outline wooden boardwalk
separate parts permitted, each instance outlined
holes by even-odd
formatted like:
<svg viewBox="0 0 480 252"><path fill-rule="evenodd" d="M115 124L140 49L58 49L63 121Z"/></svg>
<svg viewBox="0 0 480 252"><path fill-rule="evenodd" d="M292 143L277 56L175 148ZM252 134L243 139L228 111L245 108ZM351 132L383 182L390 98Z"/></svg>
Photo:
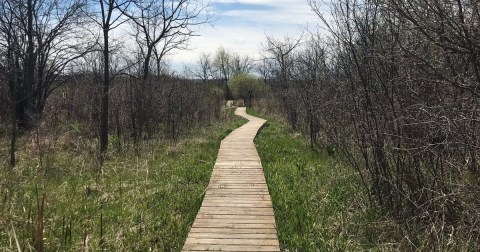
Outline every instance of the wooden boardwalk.
<svg viewBox="0 0 480 252"><path fill-rule="evenodd" d="M246 114L245 108L237 108L234 114L247 118L249 122L235 130L222 141L218 155L206 193L204 200L184 245L183 251L280 251L276 232L274 215L271 201L260 160L253 142L255 136L260 127L264 124L265 120Z"/></svg>

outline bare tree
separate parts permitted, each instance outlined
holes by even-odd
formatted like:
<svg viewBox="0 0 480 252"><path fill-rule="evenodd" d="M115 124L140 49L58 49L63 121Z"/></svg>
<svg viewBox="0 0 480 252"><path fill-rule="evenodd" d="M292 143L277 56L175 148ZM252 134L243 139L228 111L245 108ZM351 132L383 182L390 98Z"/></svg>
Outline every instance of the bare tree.
<svg viewBox="0 0 480 252"><path fill-rule="evenodd" d="M204 83L208 82L209 79L212 78L212 62L211 55L209 54L203 53L203 55L202 53L197 61L197 69L193 71L195 72L192 74L198 78Z"/></svg>
<svg viewBox="0 0 480 252"><path fill-rule="evenodd" d="M100 125L99 130L99 140L100 162L103 163L108 146L109 113L109 101L110 85L112 78L110 68L111 68L110 55L110 33L128 20L121 14L125 12L131 3L131 0L99 0L92 2L91 11L89 15L91 19L101 30L102 35L103 71L101 97Z"/></svg>
<svg viewBox="0 0 480 252"><path fill-rule="evenodd" d="M297 82L298 87L294 87L298 90L299 97L302 101L306 115L311 149L313 149L320 129L320 122L317 114L321 109L320 103L321 96L324 92L329 80L330 70L326 63L327 59L326 50L321 42L321 37L318 33L312 35L306 42L295 56L295 62L292 72L292 76Z"/></svg>
<svg viewBox="0 0 480 252"><path fill-rule="evenodd" d="M213 63L214 68L215 67L216 71L215 71L218 77L222 82L225 86L232 74L232 57L231 53L221 46L216 52L214 56Z"/></svg>
<svg viewBox="0 0 480 252"><path fill-rule="evenodd" d="M271 59L275 62L274 85L278 87L282 90L282 101L283 109L287 111L289 123L296 129L298 118L298 112L296 106L297 97L295 92L291 92L291 77L294 64L294 50L301 44L302 36L295 39L287 36L282 40L267 36L266 44L262 45L264 50L266 53L265 58Z"/></svg>
<svg viewBox="0 0 480 252"><path fill-rule="evenodd" d="M275 64L273 59L266 58L262 58L256 65L256 69L258 72L263 78L265 84L268 84L270 80L271 81L273 80L274 76L273 72L275 71Z"/></svg>
<svg viewBox="0 0 480 252"><path fill-rule="evenodd" d="M0 31L0 46L4 48L6 54L4 67L7 73L10 93L10 101L12 108L12 126L11 165L15 165L14 154L16 133L16 127L31 129L40 116L50 94L67 80L65 70L72 62L86 54L92 47L91 43L80 43L81 32L79 24L82 20L81 9L84 5L82 1L40 1L28 0L24 2L15 0L1 0Z"/></svg>
<svg viewBox="0 0 480 252"><path fill-rule="evenodd" d="M16 105L18 100L17 97L17 86L19 86L19 71L21 71L20 66L20 56L17 47L19 46L18 41L20 39L16 28L18 21L15 17L15 13L11 2L2 0L1 5L0 20L2 40L1 47L3 59L2 66L3 79L4 83L8 83L9 99L8 99L11 112L11 132L10 155L10 165L13 169L16 163L15 154L15 150L17 135L17 116L16 112L17 110Z"/></svg>
<svg viewBox="0 0 480 252"><path fill-rule="evenodd" d="M129 17L134 24L134 29L136 32L136 40L142 54L144 60L142 78L143 80L147 80L150 74L150 65L153 54L157 54L160 60L165 54L174 49L186 49L187 41L193 36L197 36L197 27L210 21L211 17L208 12L208 2L201 0L182 0L178 1L160 1L134 2L135 7L130 10L125 9L124 14Z"/></svg>
<svg viewBox="0 0 480 252"><path fill-rule="evenodd" d="M131 20L142 63L141 82L135 93L137 107L136 116L138 131L133 138L137 139L143 135L143 125L146 123L148 110L151 108L151 102L152 98L148 96L147 89L151 81L152 58L154 57L156 65L157 74L164 55L173 50L186 50L189 39L193 36L197 36L197 29L199 26L209 22L211 18L208 11L208 2L202 0L160 1L153 1L133 2L132 8L126 9L122 12Z"/></svg>
<svg viewBox="0 0 480 252"><path fill-rule="evenodd" d="M231 99L232 95L230 90L227 84L230 78L236 75L243 73L249 73L253 68L253 61L250 57L237 54L232 52L228 50L223 47L219 47L213 57L212 68L212 73L215 79L219 80L221 84L225 86L225 94L227 99Z"/></svg>
<svg viewBox="0 0 480 252"><path fill-rule="evenodd" d="M234 75L251 72L253 68L253 59L247 56L242 56L236 53L232 55L232 71Z"/></svg>
<svg viewBox="0 0 480 252"><path fill-rule="evenodd" d="M293 52L300 44L302 39L302 35L298 38L292 38L287 36L282 40L276 39L272 37L267 36L267 40L265 45L263 45L263 49L268 55L264 58L270 58L275 60L278 65L279 71L276 75L278 76L279 85L284 87L288 87L289 81L291 74L290 72L294 64Z"/></svg>

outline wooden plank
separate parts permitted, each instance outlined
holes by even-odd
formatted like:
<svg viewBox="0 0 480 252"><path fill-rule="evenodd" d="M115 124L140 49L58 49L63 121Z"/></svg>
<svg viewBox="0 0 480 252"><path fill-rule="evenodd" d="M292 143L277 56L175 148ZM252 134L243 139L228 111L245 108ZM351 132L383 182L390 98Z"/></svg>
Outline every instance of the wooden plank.
<svg viewBox="0 0 480 252"><path fill-rule="evenodd" d="M220 203L225 202L232 203L247 204L245 203L252 204L258 203L261 204L266 203L271 204L271 203L270 199L263 197L265 198L259 197L209 197L205 199L204 198L204 202L215 203ZM253 196L251 195L246 195L249 196Z"/></svg>
<svg viewBox="0 0 480 252"><path fill-rule="evenodd" d="M215 177L209 180L214 182L217 181L225 182L226 183L231 182L248 183L246 182L257 183L266 184L266 183L265 179L263 179L257 176L247 176L243 177L234 178L230 177Z"/></svg>
<svg viewBox="0 0 480 252"><path fill-rule="evenodd" d="M250 214L265 213L270 213L270 209L272 208L267 206L263 207L247 207L227 206L218 207L206 205L202 205L202 209L203 207L205 212L210 212L219 211L226 212L230 211L232 214L235 213L239 213L241 212Z"/></svg>
<svg viewBox="0 0 480 252"><path fill-rule="evenodd" d="M226 172L222 172L222 174L217 174L213 173L211 176L213 177L211 178L230 178L230 179L234 178L238 179L251 178L255 178L259 179L263 178L263 172L259 171L255 173L251 172L230 172L232 173Z"/></svg>
<svg viewBox="0 0 480 252"><path fill-rule="evenodd" d="M216 193L215 192L219 193L224 192L222 193L244 194L242 193L249 194L268 194L268 188L244 188L246 189L238 188L234 188L236 187L230 188L226 186L222 186L224 187L210 187L206 190L211 190L212 193Z"/></svg>
<svg viewBox="0 0 480 252"><path fill-rule="evenodd" d="M273 245L271 246L249 245L217 245L195 244L186 244L183 249L185 251L190 251L194 250L199 251L242 251L246 252L253 251L280 251L278 247Z"/></svg>
<svg viewBox="0 0 480 252"><path fill-rule="evenodd" d="M224 188L227 186L241 186L246 188L244 189L257 189L255 188L262 189L266 189L268 188L266 183L264 182L258 182L238 181L226 181L214 180L213 182L212 180L213 187L217 186L217 188Z"/></svg>
<svg viewBox="0 0 480 252"><path fill-rule="evenodd" d="M265 184L265 179L260 177L257 175L240 175L240 176L236 178L231 176L227 177L223 177L215 176L217 177L212 177L210 181L217 181L234 182L238 181L241 182L249 182L249 181L253 183L261 183Z"/></svg>
<svg viewBox="0 0 480 252"><path fill-rule="evenodd" d="M252 196L265 197L269 196L268 194L268 190L263 192L227 192L228 195L233 196L239 196L237 197L244 196ZM225 190L221 192L207 192L205 197L210 196L214 196L218 197L221 196L226 197L224 196L226 195Z"/></svg>
<svg viewBox="0 0 480 252"><path fill-rule="evenodd" d="M214 196L208 197L207 201L208 200L211 200L216 201L223 200L229 202L246 202L250 203L253 201L266 201L270 202L270 198L266 197L262 197L262 195L237 195L233 196L222 196L224 197Z"/></svg>
<svg viewBox="0 0 480 252"><path fill-rule="evenodd" d="M242 171L235 171L231 170L233 171L222 171L222 174L212 173L211 176L216 178L218 177L223 178L233 178L238 176L238 178L248 177L252 177L263 176L263 171L248 172Z"/></svg>
<svg viewBox="0 0 480 252"><path fill-rule="evenodd" d="M254 181L242 180L229 180L215 179L211 181L212 182L210 183L222 185L220 184L228 185L232 185L241 184L247 187L250 186L264 187L267 188L267 185L265 181L253 180Z"/></svg>
<svg viewBox="0 0 480 252"><path fill-rule="evenodd" d="M208 197L205 197L204 201L211 200L217 201L232 202L243 203L243 201L254 201L271 202L270 197L269 198L267 194L249 194L245 195L239 194L224 195L218 194L216 195L208 194Z"/></svg>
<svg viewBox="0 0 480 252"><path fill-rule="evenodd" d="M273 216L265 215L244 215L236 214L238 215L232 214L226 214L222 215L218 214L207 214L201 213L197 215L197 219L258 219L273 218Z"/></svg>
<svg viewBox="0 0 480 252"><path fill-rule="evenodd" d="M229 168L215 167L213 171L214 172L221 172L225 174L226 173L238 173L236 174L244 173L249 174L247 173L253 172L260 173L260 171L263 175L263 168L261 167L249 167L233 168Z"/></svg>
<svg viewBox="0 0 480 252"><path fill-rule="evenodd" d="M217 187L213 188L207 188L213 191L207 191L205 198L210 197L221 198L226 199L230 197L233 199L252 198L258 197L258 199L270 201L269 193L267 188L257 187L253 187L248 190L242 191L239 184L234 186L229 186L221 188Z"/></svg>
<svg viewBox="0 0 480 252"><path fill-rule="evenodd" d="M224 170L218 169L211 174L213 176L229 177L240 176L256 176L258 175L263 176L263 171L258 169L258 170L247 171L243 170Z"/></svg>
<svg viewBox="0 0 480 252"><path fill-rule="evenodd" d="M215 166L214 168L215 170L213 171L234 171L238 172L259 171L263 171L263 167L260 165L256 166L245 166L241 167L229 166Z"/></svg>
<svg viewBox="0 0 480 252"><path fill-rule="evenodd" d="M202 204L202 207L208 207L227 208L247 208L249 209L254 208L257 210L261 208L272 208L271 202L270 204L252 204L244 203L246 204L240 203L210 203L206 202L208 203Z"/></svg>
<svg viewBox="0 0 480 252"><path fill-rule="evenodd" d="M274 229L268 228L260 229L262 228L254 229L245 229L225 228L209 228L195 227L197 228L192 228L189 233L198 233L207 234L205 233L214 234L218 234L216 233L225 234L275 234L276 236L276 230Z"/></svg>
<svg viewBox="0 0 480 252"><path fill-rule="evenodd" d="M241 196L242 195L251 195L264 196L268 196L268 190L265 190L261 192L251 191L241 192L243 191L232 191L235 189L214 189L217 191L213 191L209 192L207 190L206 197L212 195L219 196L228 194L229 195Z"/></svg>
<svg viewBox="0 0 480 252"><path fill-rule="evenodd" d="M246 203L265 202L271 202L269 198L256 195L237 195L233 196L228 196L218 197L212 196L205 199L205 201L212 202L217 202L221 201L224 202L239 202Z"/></svg>
<svg viewBox="0 0 480 252"><path fill-rule="evenodd" d="M216 187L218 188L208 188L207 195L223 195L227 194L232 195L267 195L269 194L268 189L264 188L256 188L256 190L250 189L246 190L248 189L242 190L241 188L237 188L233 187L233 188L228 187L220 188Z"/></svg>
<svg viewBox="0 0 480 252"><path fill-rule="evenodd" d="M242 172L233 173L229 173L225 171L221 173L223 174L211 174L212 178L233 178L240 179L244 178L259 179L264 179L264 177L261 171L255 172L257 173L250 172L246 172L240 173Z"/></svg>
<svg viewBox="0 0 480 252"><path fill-rule="evenodd" d="M244 184L248 183L253 184L261 184L266 185L266 181L265 180L261 180L257 178L248 179L244 179L238 178L239 179L223 178L213 178L209 181L211 182L226 183L240 183Z"/></svg>
<svg viewBox="0 0 480 252"><path fill-rule="evenodd" d="M250 155L246 155L241 153L242 149L238 149L238 153L225 153L221 154L217 157L216 164L219 165L226 164L228 165L238 163L252 164L256 165L261 163L261 162L258 157L259 156ZM231 160L227 160L228 156L232 157L236 157L235 159ZM241 160L244 158L252 159L250 160Z"/></svg>
<svg viewBox="0 0 480 252"><path fill-rule="evenodd" d="M261 185L267 187L266 181L256 180L250 180L250 181L246 179L241 180L241 179L236 180L228 179L213 179L209 182L213 183L238 184L249 184L256 185L254 184Z"/></svg>
<svg viewBox="0 0 480 252"><path fill-rule="evenodd" d="M256 175L250 175L244 176L246 175L241 175L240 177L236 178L232 176L229 176L215 177L210 180L210 182L216 182L233 183L237 182L241 183L245 183L249 182L255 184L266 184L266 183L265 179L260 178Z"/></svg>
<svg viewBox="0 0 480 252"><path fill-rule="evenodd" d="M264 200L270 200L270 196L269 196L268 192L266 192L255 194L237 194L231 193L233 189L222 189L225 191L230 191L226 193L218 193L206 192L206 194L210 195L207 197L216 198L240 198L238 199L245 198L256 198ZM219 190L221 189L216 189Z"/></svg>
<svg viewBox="0 0 480 252"><path fill-rule="evenodd" d="M242 196L249 196L247 197L210 197L207 199L209 203L215 203L220 201L227 202L238 202L247 203L266 202L271 202L270 199L266 198L259 197L258 195L239 195ZM256 196L254 197L249 197L251 196Z"/></svg>
<svg viewBox="0 0 480 252"><path fill-rule="evenodd" d="M208 199L203 201L203 204L207 205L220 206L231 205L235 206L240 205L251 205L255 206L255 204L261 205L262 207L265 206L272 206L271 201L263 200L254 200L256 199L237 201L239 200L235 200L213 199Z"/></svg>
<svg viewBox="0 0 480 252"><path fill-rule="evenodd" d="M214 172L210 175L213 177L236 177L238 178L251 176L256 177L264 177L263 173L264 172L260 170L254 171L249 171L239 170L228 172L230 171L224 170L220 172L217 172L219 173Z"/></svg>
<svg viewBox="0 0 480 252"><path fill-rule="evenodd" d="M262 168L262 167L260 162L254 162L244 161L232 162L227 161L223 162L217 163L216 162L215 167L226 168L233 168L237 169L248 168Z"/></svg>
<svg viewBox="0 0 480 252"><path fill-rule="evenodd" d="M211 221L213 222L205 223L198 223L195 221L192 227L194 228L198 227L209 228L223 228L244 229L270 229L268 228L275 229L275 225L274 224L264 223L257 224L257 223L252 224L250 223L230 223L232 224L226 223L222 223L221 221L217 222Z"/></svg>
<svg viewBox="0 0 480 252"><path fill-rule="evenodd" d="M235 211L231 210L213 209L203 209L196 215L206 215L210 214L221 215L247 215L252 216L250 215L265 216L272 216L274 215L273 211L268 211L268 209L251 210L247 210L239 209Z"/></svg>
<svg viewBox="0 0 480 252"><path fill-rule="evenodd" d="M207 244L212 245L210 244L221 245L247 245L268 246L278 246L278 239L247 239L249 240L243 239L228 239L202 238L190 238L187 244Z"/></svg>
<svg viewBox="0 0 480 252"><path fill-rule="evenodd" d="M268 196L268 190L258 191L245 192L239 191L234 191L234 189L216 189L216 191L208 192L208 190L205 196L205 197L210 196L217 196L230 195L234 196L249 195L256 195L265 197Z"/></svg>
<svg viewBox="0 0 480 252"><path fill-rule="evenodd" d="M266 183L264 182L250 182L250 183L246 181L224 181L214 180L216 181L212 181L212 185L211 186L215 188L216 185L218 189L219 188L224 187L229 187L240 186L245 188L246 189L257 189L261 190L264 189L268 189L268 187Z"/></svg>
<svg viewBox="0 0 480 252"><path fill-rule="evenodd" d="M252 195L253 198L256 194L259 197L265 197L269 196L268 188L262 187L252 187L248 189L243 189L239 187L242 185L222 185L224 186L208 187L205 195L209 195L219 197L227 197L225 196L239 197L242 195Z"/></svg>
<svg viewBox="0 0 480 252"><path fill-rule="evenodd" d="M245 208L245 207L249 208L253 207L254 208L265 208L265 207L269 208L272 206L271 202L266 201L254 202L237 202L217 201L213 201L207 200L202 203L202 206L209 207L209 206L214 207L238 207Z"/></svg>
<svg viewBox="0 0 480 252"><path fill-rule="evenodd" d="M257 154L255 149L252 147L250 150L245 148L240 152L235 152L223 150L220 150L218 154L218 159L216 160L220 160L225 157L238 157L239 159L244 158L257 158L254 160L258 160L259 158L258 154Z"/></svg>
<svg viewBox="0 0 480 252"><path fill-rule="evenodd" d="M220 193L237 194L268 194L268 188L262 187L254 187L241 189L240 185L216 185L218 186L208 187L207 190L212 190L209 192L207 191L207 193Z"/></svg>
<svg viewBox="0 0 480 252"><path fill-rule="evenodd" d="M210 211L207 210L200 212L197 214L197 218L202 219L204 215L205 216L210 216L215 215L215 218L209 218L212 219L220 219L224 218L222 216L226 216L225 218L228 218L228 216L235 216L235 218L263 218L261 217L268 218L266 217L275 219L273 211L267 212L269 211L256 211L258 212L244 211L233 212L229 211ZM255 216L256 217L251 217L251 216Z"/></svg>
<svg viewBox="0 0 480 252"><path fill-rule="evenodd" d="M227 174L223 175L216 175L209 180L211 181L216 180L235 181L249 181L247 180L256 181L260 181L264 183L266 182L264 178L260 177L262 175L256 174Z"/></svg>
<svg viewBox="0 0 480 252"><path fill-rule="evenodd" d="M256 233L252 234L252 233L243 234L213 233L209 232L205 233L196 233L194 232L189 234L190 239L191 238L208 238L229 239L277 239L277 238L276 234L270 233L260 234Z"/></svg>
<svg viewBox="0 0 480 252"><path fill-rule="evenodd" d="M200 218L195 221L195 224L200 225L220 224L224 225L245 224L270 224L274 225L275 223L275 218L266 217L263 219L221 219L217 218L213 219L204 219Z"/></svg>
<svg viewBox="0 0 480 252"><path fill-rule="evenodd" d="M211 183L214 185L241 185L247 188L251 188L255 187L262 188L268 188L268 187L265 181L258 181L238 180L227 180L216 179L211 181Z"/></svg>

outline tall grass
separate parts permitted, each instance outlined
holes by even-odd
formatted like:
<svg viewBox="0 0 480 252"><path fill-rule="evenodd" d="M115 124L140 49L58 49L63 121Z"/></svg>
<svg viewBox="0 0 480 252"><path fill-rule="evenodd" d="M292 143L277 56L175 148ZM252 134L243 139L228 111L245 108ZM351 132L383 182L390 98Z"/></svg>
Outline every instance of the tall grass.
<svg viewBox="0 0 480 252"><path fill-rule="evenodd" d="M35 242L38 215L37 198L46 195L43 216L43 244L45 251L177 251L181 249L189 229L201 204L217 154L220 142L229 132L245 122L229 111L224 120L202 129L192 129L189 135L182 140L175 143L159 139L144 143L138 156L133 149L109 153L109 157L103 167L103 174L99 176L96 158L96 141L89 138L76 137L67 141L69 147L59 147L45 148L45 161L40 165L27 147L19 150L19 165L10 173L4 172L0 173L0 250L12 251L33 249ZM21 139L24 146L28 146L28 139ZM2 146L2 155L7 148ZM0 144L8 142L3 139ZM64 131L56 133L68 134Z"/></svg>

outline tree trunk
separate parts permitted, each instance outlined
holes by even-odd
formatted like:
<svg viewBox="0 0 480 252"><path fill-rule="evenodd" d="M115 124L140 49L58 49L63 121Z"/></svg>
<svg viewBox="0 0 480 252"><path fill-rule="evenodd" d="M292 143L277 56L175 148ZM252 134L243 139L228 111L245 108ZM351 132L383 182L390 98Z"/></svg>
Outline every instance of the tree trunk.
<svg viewBox="0 0 480 252"><path fill-rule="evenodd" d="M141 140L143 137L143 133L145 125L147 114L146 116L147 110L147 106L151 103L147 99L147 85L149 84L150 72L150 63L153 51L153 45L148 45L147 52L144 61L143 71L141 85L137 90L136 95L137 110L138 132L138 140Z"/></svg>
<svg viewBox="0 0 480 252"><path fill-rule="evenodd" d="M16 98L15 89L11 92L13 93L12 102L12 106L11 110L12 116L12 122L11 128L12 126L11 133L10 152L10 166L12 170L15 166L16 164L15 151L16 146L17 130L17 124L16 117L17 117L15 104L16 102Z"/></svg>
<svg viewBox="0 0 480 252"><path fill-rule="evenodd" d="M309 124L310 134L310 147L312 151L314 148L314 126L312 112L309 112L310 126Z"/></svg>
<svg viewBox="0 0 480 252"><path fill-rule="evenodd" d="M23 111L24 115L19 114L21 117L17 119L23 120L20 125L28 129L30 129L33 125L33 90L35 78L35 64L34 41L34 34L33 25L34 11L33 0L28 0L27 3L27 45L25 69L24 94L24 99L25 111Z"/></svg>
<svg viewBox="0 0 480 252"><path fill-rule="evenodd" d="M100 143L100 161L102 165L108 148L108 132L109 98L110 75L109 68L109 28L105 26L103 30L104 42L103 54L104 62L104 77L102 90L101 103L100 126L100 133L99 137Z"/></svg>
<svg viewBox="0 0 480 252"><path fill-rule="evenodd" d="M153 48L152 46L148 46L147 50L147 54L146 54L144 62L143 75L143 84L146 84L147 79L148 80L150 73L150 66L149 66L153 50Z"/></svg>
<svg viewBox="0 0 480 252"><path fill-rule="evenodd" d="M11 132L10 153L10 166L12 170L15 167L16 163L15 153L17 134L17 110L16 103L17 105L17 101L16 80L17 82L16 74L10 74L9 79L10 83L11 101L11 121L12 119L11 126ZM9 60L13 60L12 57L9 57Z"/></svg>
<svg viewBox="0 0 480 252"><path fill-rule="evenodd" d="M10 33L7 33L7 45L8 43L7 52L7 65L10 70L7 74L8 78L9 88L11 103L10 114L11 112L11 130L10 155L10 160L9 162L11 170L15 167L16 164L15 151L17 135L17 102L17 89L18 83L17 72L19 68L18 63L18 58L13 47L16 43L12 41L13 39Z"/></svg>

